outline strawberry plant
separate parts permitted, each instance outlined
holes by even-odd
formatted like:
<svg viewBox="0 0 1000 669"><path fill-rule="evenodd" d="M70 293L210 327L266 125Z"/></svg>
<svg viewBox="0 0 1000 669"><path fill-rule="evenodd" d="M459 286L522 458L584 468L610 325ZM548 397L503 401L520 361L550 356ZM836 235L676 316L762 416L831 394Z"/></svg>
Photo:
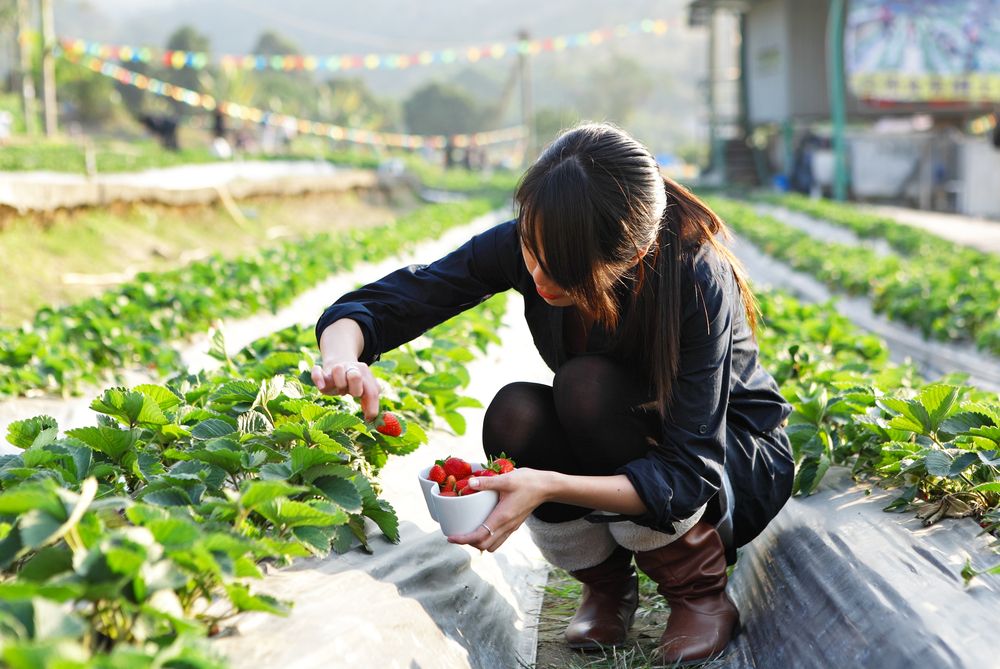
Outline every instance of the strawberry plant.
<svg viewBox="0 0 1000 669"><path fill-rule="evenodd" d="M772 217L759 215L748 205L713 197L712 205L736 230L768 254L787 263L795 269L812 274L832 288L870 297L873 309L919 330L924 336L953 341L971 341L988 352L1000 353L1000 265L992 255L957 246L949 254L939 250L908 256L890 254L882 257L869 247L824 242L796 228L781 223ZM927 244L928 249L938 245Z"/></svg>
<svg viewBox="0 0 1000 669"><path fill-rule="evenodd" d="M56 421L43 415L11 424L7 437L22 452L0 457L0 657L11 666L63 665L116 666L128 663L213 667L221 664L199 640L218 631L230 617L242 611L285 612L289 604L251 591L249 582L262 576L260 561L283 564L299 557L347 551L355 544L372 551L364 519L373 521L389 541L399 541L395 510L382 498L376 476L390 454L408 453L425 441L432 410L461 398L450 385L443 390L450 402L437 403L433 383L385 397L383 405L408 421L405 433L388 436L365 424L353 399L322 396L308 381L314 345L312 328L296 327L268 336L230 359L216 372L175 376L165 384L108 389L90 404L100 417L95 425L60 433ZM464 362L449 349L434 354L433 343L409 351L418 364L403 377L382 363L374 369L392 387L419 386L441 372L467 380ZM474 331L499 327L503 301L495 299L431 332L427 342L472 338ZM424 361L442 362L439 370Z"/></svg>
<svg viewBox="0 0 1000 669"><path fill-rule="evenodd" d="M327 276L350 268L355 262L378 260L490 210L492 204L484 199L461 203L428 206L402 217L392 225L331 235L322 234L306 240L290 241L250 257L231 260L213 257L170 272L140 274L132 281L102 295L71 306L40 309L32 323L21 328L0 330L0 397L41 390L66 394L78 392L82 386L117 382L120 370L144 366L165 375L182 366L179 355L172 344L196 333L206 331L217 319L240 316L266 309L274 311Z"/></svg>

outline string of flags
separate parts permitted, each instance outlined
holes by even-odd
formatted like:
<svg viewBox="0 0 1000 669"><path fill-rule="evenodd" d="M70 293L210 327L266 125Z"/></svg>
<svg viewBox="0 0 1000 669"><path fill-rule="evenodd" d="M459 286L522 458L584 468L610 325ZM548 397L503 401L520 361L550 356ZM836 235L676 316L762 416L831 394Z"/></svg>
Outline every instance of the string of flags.
<svg viewBox="0 0 1000 669"><path fill-rule="evenodd" d="M156 95L209 111L217 110L228 117L281 128L298 133L326 137L331 139L372 146L417 149L428 147L442 149L450 144L455 147L484 146L526 139L527 133L523 126L469 134L443 135L418 135L375 131L345 127L271 112L255 107L217 100L212 96L141 74L94 56L61 52L68 60L119 82Z"/></svg>
<svg viewBox="0 0 1000 669"><path fill-rule="evenodd" d="M175 69L203 69L217 62L223 70L290 71L328 71L398 69L439 64L466 63L500 59L519 54L535 55L544 52L559 52L571 49L594 46L635 35L647 34L659 37L667 33L669 25L666 20L646 18L628 23L577 33L536 39L507 41L410 53L382 53L326 55L281 54L277 55L245 54L224 54L214 59L208 53L111 44L72 38L60 38L60 45L65 54L128 62L152 63Z"/></svg>

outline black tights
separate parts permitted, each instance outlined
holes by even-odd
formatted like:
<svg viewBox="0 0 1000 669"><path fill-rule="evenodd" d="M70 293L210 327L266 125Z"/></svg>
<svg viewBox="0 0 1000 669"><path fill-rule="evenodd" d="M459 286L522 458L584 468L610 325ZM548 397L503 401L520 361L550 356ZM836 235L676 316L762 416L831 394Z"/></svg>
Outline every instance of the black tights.
<svg viewBox="0 0 1000 669"><path fill-rule="evenodd" d="M602 356L584 355L572 359L557 370L552 386L525 382L512 383L502 388L488 407L484 419L483 443L486 455L496 457L503 451L519 466L579 475L611 475L625 463L642 457L648 452L651 440L658 440L662 432L659 416L649 394L643 391L644 383L617 364ZM594 510L562 503L544 503L532 513L545 522L563 522L583 517Z"/></svg>

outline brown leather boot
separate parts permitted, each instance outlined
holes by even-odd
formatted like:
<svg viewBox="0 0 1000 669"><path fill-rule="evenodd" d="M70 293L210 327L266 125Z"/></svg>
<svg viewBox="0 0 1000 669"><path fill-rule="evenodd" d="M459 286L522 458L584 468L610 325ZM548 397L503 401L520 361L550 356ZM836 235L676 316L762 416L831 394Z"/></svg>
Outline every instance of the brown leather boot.
<svg viewBox="0 0 1000 669"><path fill-rule="evenodd" d="M635 553L637 567L658 584L658 592L668 600L670 612L666 628L656 652L658 660L668 665L685 666L719 656L725 649L739 625L739 613L734 603L725 591L727 580L724 546L718 533L712 525L703 521L696 524L677 540L658 549Z"/></svg>
<svg viewBox="0 0 1000 669"><path fill-rule="evenodd" d="M638 578L632 564L632 552L617 546L613 553L601 564L585 569L568 572L575 578L583 583L583 596L577 611L566 630L565 637L570 647L583 650L598 649L603 646L618 646L625 642L638 605Z"/></svg>

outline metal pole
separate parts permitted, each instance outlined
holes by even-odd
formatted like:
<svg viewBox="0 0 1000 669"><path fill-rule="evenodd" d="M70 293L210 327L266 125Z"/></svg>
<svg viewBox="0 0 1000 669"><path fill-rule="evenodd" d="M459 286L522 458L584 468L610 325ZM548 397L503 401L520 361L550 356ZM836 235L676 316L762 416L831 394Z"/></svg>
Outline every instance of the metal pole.
<svg viewBox="0 0 1000 669"><path fill-rule="evenodd" d="M846 201L848 190L848 177L846 157L846 139L845 135L846 117L846 101L843 45L844 39L845 5L844 0L830 0L827 37L827 59L835 165L833 192L834 199L838 201Z"/></svg>
<svg viewBox="0 0 1000 669"><path fill-rule="evenodd" d="M711 154L710 163L712 170L720 174L723 183L726 179L726 164L724 150L719 131L719 120L716 97L717 51L717 33L716 20L717 14L714 4L710 10L708 21L709 30L708 53L707 101L709 117L709 138Z"/></svg>
<svg viewBox="0 0 1000 669"><path fill-rule="evenodd" d="M535 143L535 130L534 126L529 55L526 50L530 37L528 31L522 29L517 36L519 43L519 50L518 54L521 89L521 111L522 123L527 132L526 145L526 161L529 163L533 162L536 156Z"/></svg>
<svg viewBox="0 0 1000 669"><path fill-rule="evenodd" d="M41 0L42 14L43 60L43 87L46 136L52 138L57 132L57 112L54 51L55 43L54 16L52 0Z"/></svg>
<svg viewBox="0 0 1000 669"><path fill-rule="evenodd" d="M37 106L36 95L32 71L30 39L30 11L29 0L17 0L18 19L19 72L22 98L25 132L29 135L34 135L37 130Z"/></svg>

